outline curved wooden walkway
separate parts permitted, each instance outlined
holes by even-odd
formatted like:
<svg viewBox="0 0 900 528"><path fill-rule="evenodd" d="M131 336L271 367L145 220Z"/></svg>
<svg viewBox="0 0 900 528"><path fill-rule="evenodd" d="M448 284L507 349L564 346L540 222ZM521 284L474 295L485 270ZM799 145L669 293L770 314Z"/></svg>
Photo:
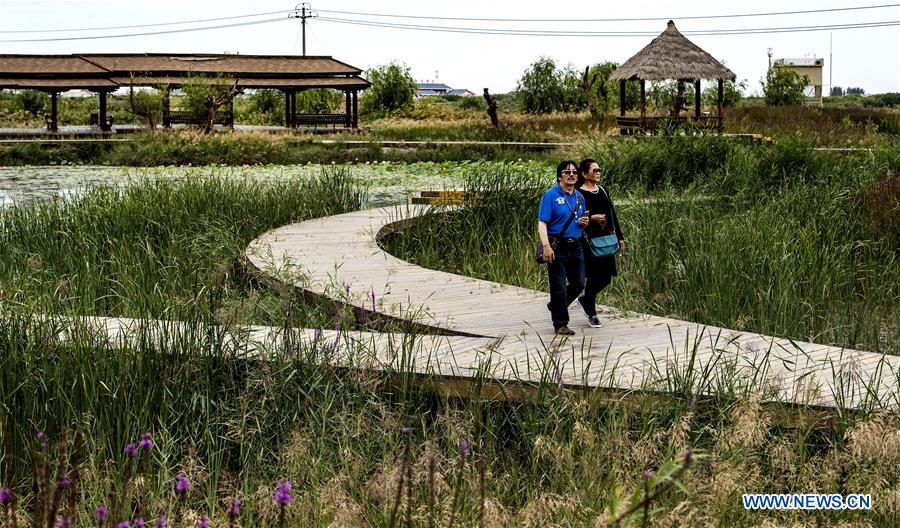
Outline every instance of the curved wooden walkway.
<svg viewBox="0 0 900 528"><path fill-rule="evenodd" d="M761 393L764 400L828 407L855 408L872 405L900 409L900 357L801 342L653 316L606 309L603 329L590 328L577 302L570 307L571 326L578 334L568 339L553 335L545 293L422 268L394 257L378 247L379 235L402 226L426 210L422 205L368 210L311 220L278 228L252 242L246 252L247 261L265 278L372 313L412 320L437 332L459 336L439 341L415 358L414 371L451 378L556 384L568 387L688 393L726 391L741 394L745 389Z"/></svg>

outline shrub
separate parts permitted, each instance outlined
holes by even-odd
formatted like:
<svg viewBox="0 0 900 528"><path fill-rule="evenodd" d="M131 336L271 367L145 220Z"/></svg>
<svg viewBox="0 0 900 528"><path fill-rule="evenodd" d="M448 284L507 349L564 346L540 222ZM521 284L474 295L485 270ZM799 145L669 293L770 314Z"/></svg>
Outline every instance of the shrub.
<svg viewBox="0 0 900 528"><path fill-rule="evenodd" d="M781 64L775 64L768 71L766 79L761 81L765 98L766 104L770 106L780 106L801 104L804 99L804 90L809 81L808 77L799 75L797 72L788 67Z"/></svg>
<svg viewBox="0 0 900 528"><path fill-rule="evenodd" d="M864 217L873 234L877 237L886 237L891 245L896 248L900 248L900 172L892 170L880 181L873 184L866 193L864 204Z"/></svg>
<svg viewBox="0 0 900 528"><path fill-rule="evenodd" d="M472 96L470 97L461 97L458 104L460 108L468 110L485 110L486 104L484 98L476 96Z"/></svg>
<svg viewBox="0 0 900 528"><path fill-rule="evenodd" d="M576 111L583 110L587 105L587 99L581 87L581 75L571 65L562 70L558 70L554 61L549 58L542 57L527 69L519 81L517 90L522 108L527 113L536 113L541 114L559 111Z"/></svg>
<svg viewBox="0 0 900 528"><path fill-rule="evenodd" d="M36 117L40 116L43 112L47 104L48 98L47 94L41 92L31 91L22 91L17 98L20 105L27 111Z"/></svg>
<svg viewBox="0 0 900 528"><path fill-rule="evenodd" d="M362 109L364 113L383 115L405 108L412 104L418 86L410 74L407 66L395 63L376 67L366 71L366 76L372 84L362 95Z"/></svg>

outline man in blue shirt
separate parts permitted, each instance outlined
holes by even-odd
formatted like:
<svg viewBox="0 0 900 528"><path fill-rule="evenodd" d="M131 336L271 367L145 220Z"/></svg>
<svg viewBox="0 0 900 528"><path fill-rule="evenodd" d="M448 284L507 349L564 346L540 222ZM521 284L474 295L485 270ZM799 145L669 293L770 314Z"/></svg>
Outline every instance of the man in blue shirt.
<svg viewBox="0 0 900 528"><path fill-rule="evenodd" d="M548 308L550 309L555 333L561 335L573 335L576 333L568 327L569 318L568 307L583 290L585 282L584 261L581 242L582 230L589 220L583 199L575 189L578 175L576 162L567 159L557 166L557 184L542 196L538 217L538 232L543 248L543 260L547 263L551 298Z"/></svg>

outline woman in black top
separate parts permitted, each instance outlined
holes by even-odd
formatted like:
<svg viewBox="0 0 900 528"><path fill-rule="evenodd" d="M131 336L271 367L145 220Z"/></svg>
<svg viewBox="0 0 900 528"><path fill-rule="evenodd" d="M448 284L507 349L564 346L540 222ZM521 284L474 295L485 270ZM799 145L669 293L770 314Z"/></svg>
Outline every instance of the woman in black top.
<svg viewBox="0 0 900 528"><path fill-rule="evenodd" d="M612 234L613 225L619 244L619 256L623 255L625 244L617 216L607 190L597 183L602 173L597 161L592 159L584 159L579 166L580 177L584 180L577 190L583 195L590 216L590 221L586 229L586 236L590 238ZM617 275L615 256L601 257L592 257L589 247L584 247L586 284L583 296L578 299L588 317L590 326L596 328L602 327L602 323L596 313L596 295L610 284L612 276Z"/></svg>

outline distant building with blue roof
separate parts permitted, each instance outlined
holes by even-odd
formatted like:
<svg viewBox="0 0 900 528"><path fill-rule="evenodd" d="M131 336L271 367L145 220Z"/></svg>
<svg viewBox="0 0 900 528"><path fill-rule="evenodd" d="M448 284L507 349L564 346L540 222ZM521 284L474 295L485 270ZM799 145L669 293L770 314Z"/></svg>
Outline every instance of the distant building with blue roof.
<svg viewBox="0 0 900 528"><path fill-rule="evenodd" d="M444 95L474 96L474 93L467 89L454 89L443 83L418 82L417 85L416 97L424 97Z"/></svg>

